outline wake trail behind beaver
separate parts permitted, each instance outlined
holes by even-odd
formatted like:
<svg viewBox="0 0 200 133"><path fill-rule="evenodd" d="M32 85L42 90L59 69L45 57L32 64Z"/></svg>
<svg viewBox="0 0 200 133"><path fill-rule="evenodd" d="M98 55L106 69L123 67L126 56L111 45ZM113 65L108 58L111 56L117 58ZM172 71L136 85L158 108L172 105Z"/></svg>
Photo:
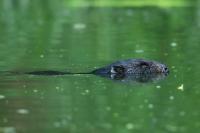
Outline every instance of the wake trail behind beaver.
<svg viewBox="0 0 200 133"><path fill-rule="evenodd" d="M0 75L5 75L9 76L10 74L10 76L15 75L31 75L46 76L57 76L61 75L59 76L64 75L62 76L67 75L73 75L88 74L95 74L91 72L79 72L75 73L71 72L58 71L52 70L45 70L43 71L32 71L28 72L18 71L0 71Z"/></svg>
<svg viewBox="0 0 200 133"><path fill-rule="evenodd" d="M51 70L47 70L45 71L38 71L26 72L23 74L37 75L52 76L56 75L54 76L59 75L69 75L84 74L94 74L91 72L84 72L86 73L82 72L79 73L67 72L55 71Z"/></svg>

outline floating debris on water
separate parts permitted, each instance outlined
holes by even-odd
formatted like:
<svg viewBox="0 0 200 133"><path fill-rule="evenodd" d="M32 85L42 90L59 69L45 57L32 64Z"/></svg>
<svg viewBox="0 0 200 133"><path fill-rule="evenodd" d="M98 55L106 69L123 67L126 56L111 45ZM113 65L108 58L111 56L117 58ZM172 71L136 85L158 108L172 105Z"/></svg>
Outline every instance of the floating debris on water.
<svg viewBox="0 0 200 133"><path fill-rule="evenodd" d="M174 100L174 96L170 96L169 98L170 100Z"/></svg>
<svg viewBox="0 0 200 133"><path fill-rule="evenodd" d="M159 85L157 85L156 88L160 89L162 87Z"/></svg>
<svg viewBox="0 0 200 133"><path fill-rule="evenodd" d="M3 99L5 99L5 96L4 95L0 95L0 100Z"/></svg>
<svg viewBox="0 0 200 133"><path fill-rule="evenodd" d="M175 69L175 66L171 66L172 69Z"/></svg>
<svg viewBox="0 0 200 133"><path fill-rule="evenodd" d="M144 50L140 49L134 51L137 53L144 53Z"/></svg>
<svg viewBox="0 0 200 133"><path fill-rule="evenodd" d="M27 109L19 109L18 108L17 113L22 114L28 114L29 112L29 110Z"/></svg>
<svg viewBox="0 0 200 133"><path fill-rule="evenodd" d="M16 129L13 127L0 127L0 133L16 133Z"/></svg>
<svg viewBox="0 0 200 133"><path fill-rule="evenodd" d="M89 90L85 90L86 93L89 93Z"/></svg>
<svg viewBox="0 0 200 133"><path fill-rule="evenodd" d="M34 89L33 92L36 93L39 91L36 89Z"/></svg>
<svg viewBox="0 0 200 133"><path fill-rule="evenodd" d="M44 58L44 55L42 54L41 53L40 58Z"/></svg>
<svg viewBox="0 0 200 133"><path fill-rule="evenodd" d="M151 109L155 106L152 104L148 104L148 108Z"/></svg>
<svg viewBox="0 0 200 133"><path fill-rule="evenodd" d="M86 24L82 23L75 23L73 26L73 28L77 30L81 30L86 28Z"/></svg>
<svg viewBox="0 0 200 133"><path fill-rule="evenodd" d="M127 123L126 126L127 129L130 130L134 128L134 125L131 123Z"/></svg>
<svg viewBox="0 0 200 133"><path fill-rule="evenodd" d="M57 91L58 90L61 88L58 86L55 87Z"/></svg>
<svg viewBox="0 0 200 133"><path fill-rule="evenodd" d="M83 90L85 91L80 94L85 95L89 93L91 91L87 90Z"/></svg>
<svg viewBox="0 0 200 133"><path fill-rule="evenodd" d="M176 47L177 45L177 43L173 42L170 44L172 47Z"/></svg>
<svg viewBox="0 0 200 133"><path fill-rule="evenodd" d="M177 89L183 91L184 89L184 85L182 83L181 85L177 87Z"/></svg>
<svg viewBox="0 0 200 133"><path fill-rule="evenodd" d="M61 87L57 86L54 88L58 91L64 92L63 91L65 90Z"/></svg>

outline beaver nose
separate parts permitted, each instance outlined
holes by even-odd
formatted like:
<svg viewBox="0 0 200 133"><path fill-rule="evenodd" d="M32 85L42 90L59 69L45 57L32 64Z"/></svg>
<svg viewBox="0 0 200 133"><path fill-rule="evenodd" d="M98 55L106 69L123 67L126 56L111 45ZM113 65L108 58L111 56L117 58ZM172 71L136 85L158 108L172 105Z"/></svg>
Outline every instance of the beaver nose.
<svg viewBox="0 0 200 133"><path fill-rule="evenodd" d="M164 71L165 73L169 73L169 69L166 67L164 67Z"/></svg>

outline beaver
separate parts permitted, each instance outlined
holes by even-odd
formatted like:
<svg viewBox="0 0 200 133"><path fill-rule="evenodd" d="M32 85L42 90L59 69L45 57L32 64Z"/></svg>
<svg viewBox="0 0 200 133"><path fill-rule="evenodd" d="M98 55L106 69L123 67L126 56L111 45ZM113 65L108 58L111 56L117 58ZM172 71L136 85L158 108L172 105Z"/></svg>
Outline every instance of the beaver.
<svg viewBox="0 0 200 133"><path fill-rule="evenodd" d="M92 72L92 73L97 74L142 74L163 73L168 74L169 72L169 70L167 66L163 64L156 61L153 61L141 59L129 59L127 60L123 60L115 62L107 66L97 69L93 71Z"/></svg>
<svg viewBox="0 0 200 133"><path fill-rule="evenodd" d="M107 78L115 81L118 81L126 83L131 82L145 83L152 82L156 82L162 80L164 80L168 74L164 73L153 73L149 74L105 74L97 75L103 77L103 78Z"/></svg>
<svg viewBox="0 0 200 133"><path fill-rule="evenodd" d="M91 74L107 78L114 80L119 80L121 81L130 80L128 81L133 80L139 82L145 82L154 80L158 80L163 79L169 74L169 70L167 66L163 64L156 61L147 60L143 59L128 59L126 60L117 61L113 63L112 63L109 65L102 67L99 68L89 72L77 73L61 71L48 70L42 71L34 71L24 72L8 71L4 71L0 72L1 74L10 75L18 75L25 74L32 75L51 76L67 75L84 74Z"/></svg>
<svg viewBox="0 0 200 133"><path fill-rule="evenodd" d="M52 71L40 71L26 72L26 74L39 75L57 75L74 74L90 74L101 75L112 74L123 75L130 74L128 75L137 74L148 74L163 73L168 74L169 72L169 70L167 66L163 64L156 61L153 61L141 59L126 59L128 60L123 60L115 62L107 66L102 67L94 70L90 72L82 73L72 73L68 72Z"/></svg>
<svg viewBox="0 0 200 133"><path fill-rule="evenodd" d="M37 71L27 72L24 74L37 75L50 76L63 75L67 75L72 74L70 75L77 74L92 74L113 80L122 81L124 82L133 81L145 83L146 82L156 81L164 79L169 73L169 71L168 67L164 64L160 63L156 61L140 59L129 59L125 60L117 61L113 63L112 63L109 65L96 69L90 72L82 73L75 73L56 71L49 70L47 71Z"/></svg>
<svg viewBox="0 0 200 133"><path fill-rule="evenodd" d="M109 65L95 70L90 73L92 73L99 76L108 78L112 80L115 80L125 82L135 81L137 82L144 83L158 81L163 79L169 74L169 70L167 66L164 64L160 63L156 61L147 60L141 59L126 59L128 60L123 60L115 62Z"/></svg>

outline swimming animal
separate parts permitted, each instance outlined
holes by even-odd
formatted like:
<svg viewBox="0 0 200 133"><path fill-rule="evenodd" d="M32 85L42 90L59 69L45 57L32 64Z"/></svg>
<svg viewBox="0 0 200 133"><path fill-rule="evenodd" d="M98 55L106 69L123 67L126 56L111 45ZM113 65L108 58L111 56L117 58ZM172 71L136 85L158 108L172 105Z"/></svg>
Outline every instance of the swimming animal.
<svg viewBox="0 0 200 133"><path fill-rule="evenodd" d="M145 82L159 80L163 79L169 74L169 70L167 66L166 65L156 61L141 59L129 59L125 60L117 61L106 66L102 67L99 68L89 72L75 73L71 72L59 71L50 70L40 71L20 72L9 72L7 73L14 74L25 74L32 75L51 76L66 75L85 74L92 74L103 77L108 78L113 80L124 81L130 81Z"/></svg>
<svg viewBox="0 0 200 133"><path fill-rule="evenodd" d="M163 64L156 61L153 61L141 59L127 59L129 60L124 60L115 62L109 65L95 70L90 73L97 74L129 74L156 74L163 73L168 74L169 72L169 70L167 66Z"/></svg>
<svg viewBox="0 0 200 133"><path fill-rule="evenodd" d="M147 60L141 59L127 59L129 60L124 60L118 61L106 66L95 70L90 73L92 73L96 75L114 80L125 82L133 82L133 81L142 83L153 82L157 81L162 80L169 74L169 70L167 66L164 64L160 63L156 61Z"/></svg>

